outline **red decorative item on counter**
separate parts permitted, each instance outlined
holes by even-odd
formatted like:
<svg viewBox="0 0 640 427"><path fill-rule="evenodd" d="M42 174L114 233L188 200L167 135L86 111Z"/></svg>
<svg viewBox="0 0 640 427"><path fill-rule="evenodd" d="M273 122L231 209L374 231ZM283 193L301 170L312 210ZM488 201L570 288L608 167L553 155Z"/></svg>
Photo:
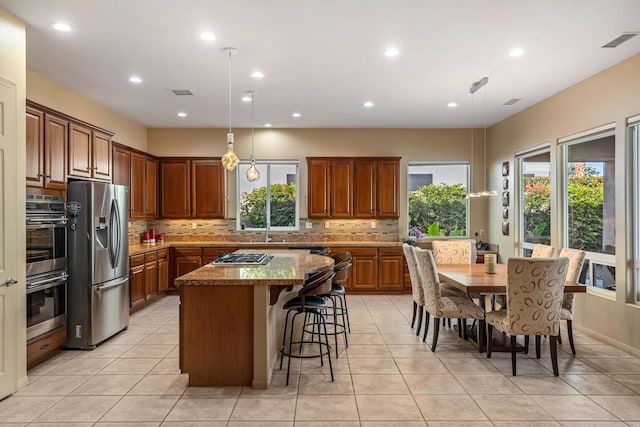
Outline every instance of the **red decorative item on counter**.
<svg viewBox="0 0 640 427"><path fill-rule="evenodd" d="M164 242L164 235L162 234L158 234L157 239L156 237L158 243L159 242Z"/></svg>
<svg viewBox="0 0 640 427"><path fill-rule="evenodd" d="M143 243L148 243L150 239L150 237L149 232L145 231L144 233L143 231Z"/></svg>
<svg viewBox="0 0 640 427"><path fill-rule="evenodd" d="M156 233L155 229L149 229L149 237L151 240L155 240L156 238Z"/></svg>

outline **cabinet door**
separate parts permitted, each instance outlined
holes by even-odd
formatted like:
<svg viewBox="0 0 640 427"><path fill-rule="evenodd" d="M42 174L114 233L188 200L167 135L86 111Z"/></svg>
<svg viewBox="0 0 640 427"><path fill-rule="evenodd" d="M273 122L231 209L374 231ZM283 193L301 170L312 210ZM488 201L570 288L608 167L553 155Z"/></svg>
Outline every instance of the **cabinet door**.
<svg viewBox="0 0 640 427"><path fill-rule="evenodd" d="M91 178L92 166L91 146L92 144L92 132L89 128L73 123L70 126L68 171L68 175L78 177Z"/></svg>
<svg viewBox="0 0 640 427"><path fill-rule="evenodd" d="M130 268L130 307L133 308L141 304L144 304L145 300L146 293L145 288L145 277L144 270L146 266L142 265Z"/></svg>
<svg viewBox="0 0 640 427"><path fill-rule="evenodd" d="M149 157L146 158L145 176L145 214L146 218L150 218L153 219L157 217L157 181L158 161Z"/></svg>
<svg viewBox="0 0 640 427"><path fill-rule="evenodd" d="M161 172L161 192L160 201L161 207L160 216L164 218L190 218L190 164L188 160L168 160L160 162Z"/></svg>
<svg viewBox="0 0 640 427"><path fill-rule="evenodd" d="M380 160L377 162L376 197L377 217L390 218L399 218L399 160Z"/></svg>
<svg viewBox="0 0 640 427"><path fill-rule="evenodd" d="M351 282L350 284L353 289L377 289L378 281L378 268L377 257L373 256L353 256L352 261L351 278Z"/></svg>
<svg viewBox="0 0 640 427"><path fill-rule="evenodd" d="M375 217L376 199L375 185L376 183L376 160L354 160L354 216L361 218L370 218Z"/></svg>
<svg viewBox="0 0 640 427"><path fill-rule="evenodd" d="M93 132L92 147L92 177L95 178L111 181L111 156L112 152L111 147L111 136L95 131Z"/></svg>
<svg viewBox="0 0 640 427"><path fill-rule="evenodd" d="M191 216L195 218L224 218L225 214L225 192L224 169L219 159L214 159L210 160L195 160L191 161Z"/></svg>
<svg viewBox="0 0 640 427"><path fill-rule="evenodd" d="M197 269L201 267L201 256L185 256L183 257L176 257L175 262L175 266L176 278L186 274Z"/></svg>
<svg viewBox="0 0 640 427"><path fill-rule="evenodd" d="M131 152L129 150L113 145L112 161L113 159L112 176L113 184L119 185L123 185L130 187Z"/></svg>
<svg viewBox="0 0 640 427"><path fill-rule="evenodd" d="M43 163L44 145L43 122L44 114L40 111L27 107L26 112L26 186L31 187L42 187L44 183Z"/></svg>
<svg viewBox="0 0 640 427"><path fill-rule="evenodd" d="M146 296L146 300L150 299L158 294L158 261L153 261L145 264L144 275L145 288Z"/></svg>
<svg viewBox="0 0 640 427"><path fill-rule="evenodd" d="M146 156L131 152L131 170L130 175L131 179L130 190L130 214L131 218L145 218L145 172Z"/></svg>
<svg viewBox="0 0 640 427"><path fill-rule="evenodd" d="M340 218L348 218L353 216L353 160L335 160L331 162L331 172L330 207L331 217Z"/></svg>
<svg viewBox="0 0 640 427"><path fill-rule="evenodd" d="M168 289L169 279L169 264L167 258L163 259L158 259L158 293L164 293Z"/></svg>
<svg viewBox="0 0 640 427"><path fill-rule="evenodd" d="M330 161L318 159L308 159L308 218L327 218L330 214Z"/></svg>
<svg viewBox="0 0 640 427"><path fill-rule="evenodd" d="M45 184L45 188L59 190L66 190L67 153L68 145L68 121L47 115L45 115L44 164Z"/></svg>
<svg viewBox="0 0 640 427"><path fill-rule="evenodd" d="M379 264L379 276L378 289L387 289L402 290L403 280L403 256L389 256L385 255L378 258Z"/></svg>

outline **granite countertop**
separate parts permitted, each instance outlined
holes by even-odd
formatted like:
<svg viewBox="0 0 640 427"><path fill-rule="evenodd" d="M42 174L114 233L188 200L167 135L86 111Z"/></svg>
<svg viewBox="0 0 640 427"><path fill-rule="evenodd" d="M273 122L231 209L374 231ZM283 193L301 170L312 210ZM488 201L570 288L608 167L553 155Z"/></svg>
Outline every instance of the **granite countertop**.
<svg viewBox="0 0 640 427"><path fill-rule="evenodd" d="M265 252L275 257L266 265L246 266L213 265L208 264L196 270L179 277L175 281L176 286L221 285L249 285L253 286L260 285L296 285L303 284L307 274L332 266L335 262L331 258L318 255L313 255L305 251L297 250L293 251L285 250L266 250ZM251 253L251 250L240 250L239 253Z"/></svg>
<svg viewBox="0 0 640 427"><path fill-rule="evenodd" d="M142 243L134 244L129 244L129 255L136 255L164 248L175 247L231 247L235 248L269 246L282 246L287 248L298 246L316 246L339 247L400 247L403 242L375 241L298 241L276 242L248 242L214 241L208 240L206 241L174 241L162 243L150 243L146 244Z"/></svg>

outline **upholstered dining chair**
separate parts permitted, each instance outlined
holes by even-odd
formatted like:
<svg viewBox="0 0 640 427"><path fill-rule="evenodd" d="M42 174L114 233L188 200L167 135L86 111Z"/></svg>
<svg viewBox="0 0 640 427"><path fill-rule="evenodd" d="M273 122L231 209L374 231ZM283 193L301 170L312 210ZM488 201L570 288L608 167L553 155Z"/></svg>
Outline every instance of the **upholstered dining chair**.
<svg viewBox="0 0 640 427"><path fill-rule="evenodd" d="M569 263L566 281L569 282L578 282L582 269L586 255L584 251L575 249L566 248L562 248L559 254L559 257L565 257L569 258ZM573 354L576 354L573 337L572 324L574 308L574 293L564 293L560 314L561 320L565 320L567 325L567 330L570 346ZM561 345L561 334L559 332L558 341Z"/></svg>
<svg viewBox="0 0 640 427"><path fill-rule="evenodd" d="M549 258L554 257L556 252L556 247L542 244L535 244L530 258Z"/></svg>
<svg viewBox="0 0 640 427"><path fill-rule="evenodd" d="M424 291L424 303L426 312L425 317L425 329L423 339L424 343L426 340L430 316L434 318L434 329L431 350L435 353L439 332L440 318L451 318L462 319L462 329L466 338L466 319L480 320L484 318L484 310L468 298L452 296L448 297L442 296L437 270L436 263L432 251L418 248L414 248L414 254L418 268L418 272Z"/></svg>
<svg viewBox="0 0 640 427"><path fill-rule="evenodd" d="M406 243L402 245L404 256L406 260L410 278L412 289L413 309L411 327L414 327L416 319L416 315L418 315L418 323L416 327L416 335L419 335L422 323L422 319L424 308L424 291L418 275L416 262L412 246Z"/></svg>
<svg viewBox="0 0 640 427"><path fill-rule="evenodd" d="M515 257L508 260L507 308L486 313L488 332L487 358L491 357L491 346L494 327L511 336L512 375L516 377L516 341L518 335L530 336L534 335L538 345L541 336L549 336L552 365L554 375L558 377L557 348L557 338L559 334L560 320L560 312L564 288L569 262L569 258L540 258L536 259Z"/></svg>

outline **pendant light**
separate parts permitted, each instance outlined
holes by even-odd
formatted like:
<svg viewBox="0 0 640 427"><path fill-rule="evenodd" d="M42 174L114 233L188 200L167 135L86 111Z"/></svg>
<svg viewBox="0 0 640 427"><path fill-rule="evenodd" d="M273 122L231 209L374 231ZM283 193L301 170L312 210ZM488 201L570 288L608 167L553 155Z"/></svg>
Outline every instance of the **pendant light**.
<svg viewBox="0 0 640 427"><path fill-rule="evenodd" d="M467 198L474 198L494 196L497 195L497 191L488 191L486 184L486 153L487 139L486 135L487 131L486 108L486 86L483 91L484 101L483 113L484 115L483 142L483 161L484 165L483 170L483 191L474 193L472 192L467 194ZM470 88L472 107L472 114L473 116L474 93L484 86L488 83L488 77L485 77L473 83ZM473 155L474 130L472 126L471 131L471 154L473 158Z"/></svg>
<svg viewBox="0 0 640 427"><path fill-rule="evenodd" d="M236 55L238 51L236 48L228 47L223 50L227 53L229 58L228 69L228 109L229 127L227 135L227 152L222 157L222 166L228 171L233 171L240 161L234 151L234 135L231 128L231 59L232 55Z"/></svg>
<svg viewBox="0 0 640 427"><path fill-rule="evenodd" d="M254 105L255 91L251 91L251 144L250 167L247 169L246 174L247 180L250 182L254 182L260 179L260 173L256 166L254 150Z"/></svg>

